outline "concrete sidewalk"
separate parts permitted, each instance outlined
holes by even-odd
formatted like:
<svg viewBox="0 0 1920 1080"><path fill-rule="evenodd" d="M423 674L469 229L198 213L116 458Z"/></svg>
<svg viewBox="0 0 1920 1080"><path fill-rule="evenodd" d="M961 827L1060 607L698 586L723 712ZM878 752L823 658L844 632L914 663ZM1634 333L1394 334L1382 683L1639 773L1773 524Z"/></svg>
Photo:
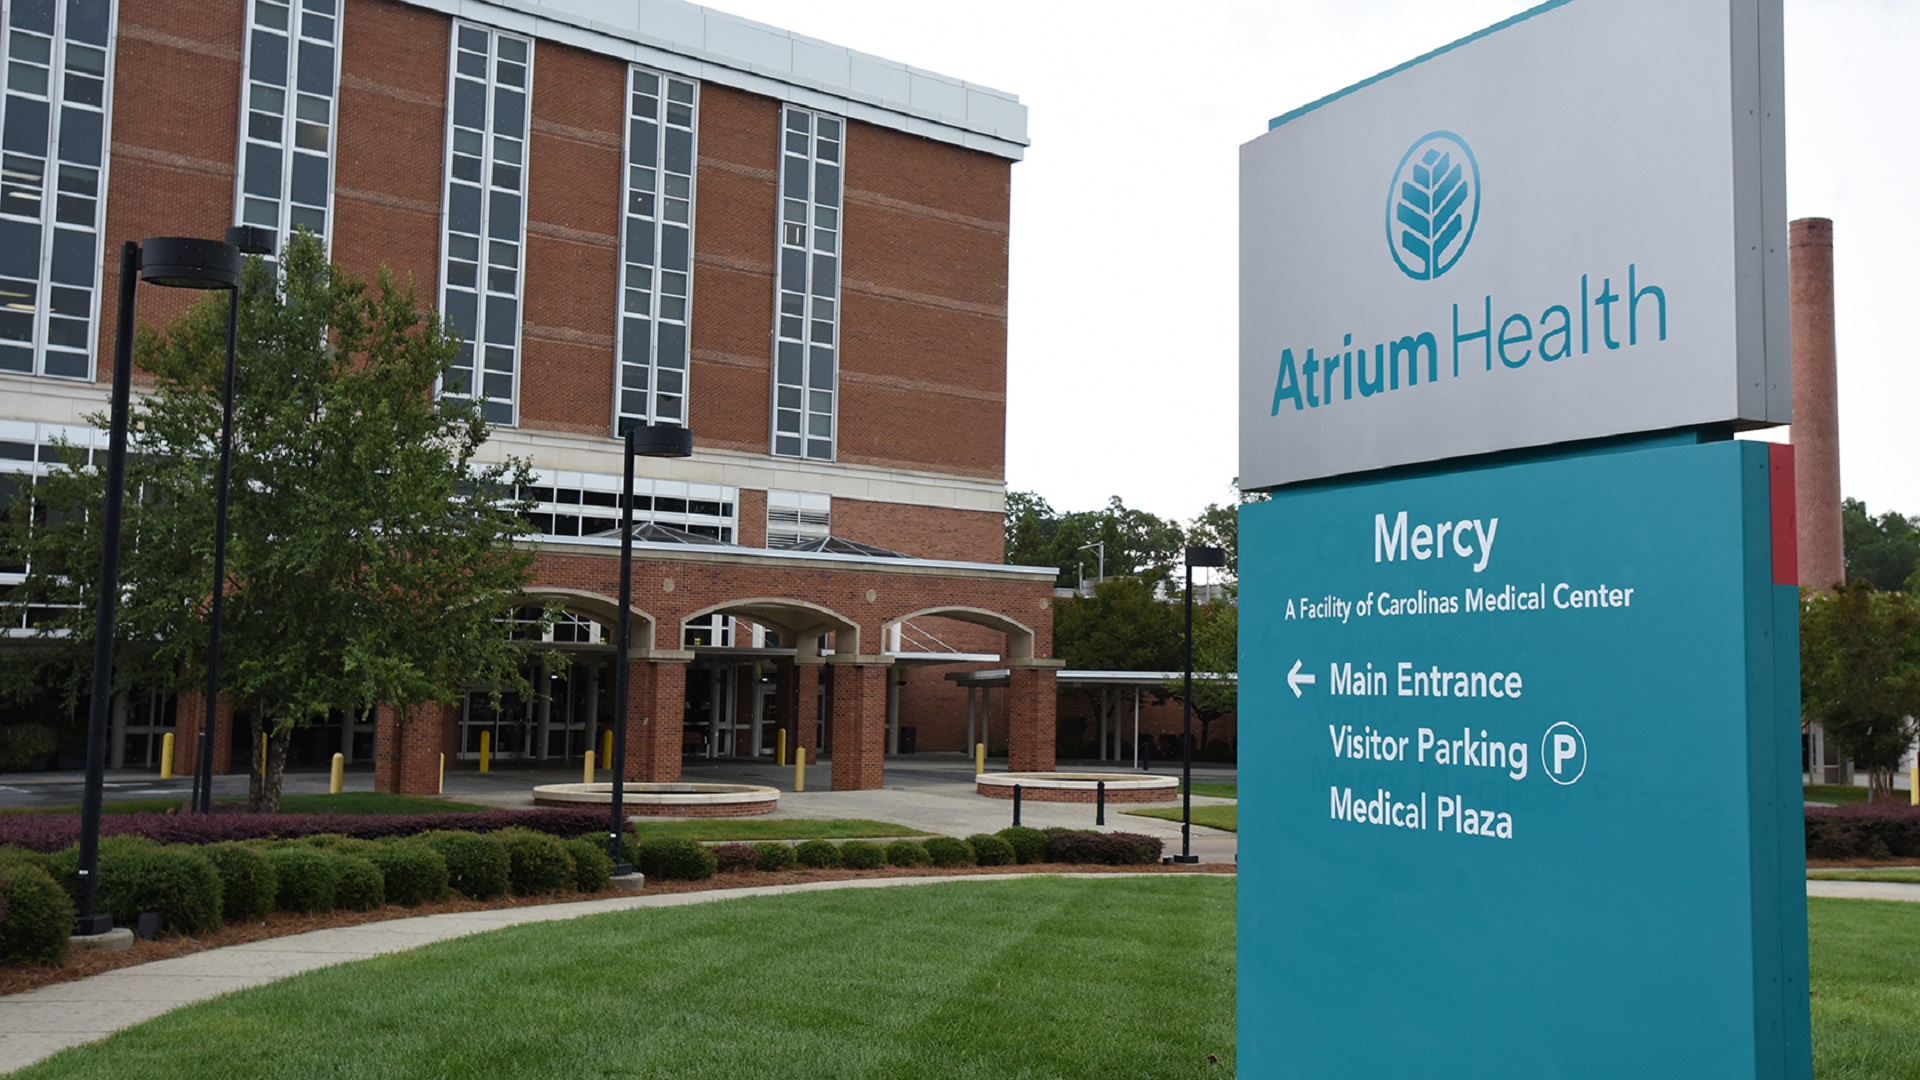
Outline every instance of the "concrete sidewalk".
<svg viewBox="0 0 1920 1080"><path fill-rule="evenodd" d="M307 971L512 926L644 908L666 908L742 897L784 895L826 890L886 888L940 883L1014 880L1015 875L974 875L863 879L623 897L507 909L422 916L324 930L217 949L144 964L0 998L0 1074L18 1070L65 1049L99 1039L172 1010L238 990L264 985ZM1061 874L1085 879L1138 880L1133 874Z"/></svg>
<svg viewBox="0 0 1920 1080"><path fill-rule="evenodd" d="M1920 902L1920 885L1892 882L1870 881L1809 880L1806 885L1809 897L1884 900L1890 901Z"/></svg>

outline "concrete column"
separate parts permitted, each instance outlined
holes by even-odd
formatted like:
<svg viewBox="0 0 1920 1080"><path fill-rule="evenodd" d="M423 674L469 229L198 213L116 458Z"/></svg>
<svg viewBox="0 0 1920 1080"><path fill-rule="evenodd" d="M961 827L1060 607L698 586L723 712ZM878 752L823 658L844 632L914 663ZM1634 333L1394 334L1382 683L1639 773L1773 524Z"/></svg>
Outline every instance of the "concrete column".
<svg viewBox="0 0 1920 1080"><path fill-rule="evenodd" d="M675 782L681 778L682 739L686 697L686 664L682 662L642 660L632 662L629 675L626 745L625 779L635 782Z"/></svg>
<svg viewBox="0 0 1920 1080"><path fill-rule="evenodd" d="M175 774L190 775L196 771L198 762L198 738L205 714L205 699L203 690L181 694L176 700ZM215 726L213 733L213 774L222 776L231 770L232 708L230 702L223 697L216 707Z"/></svg>
<svg viewBox="0 0 1920 1080"><path fill-rule="evenodd" d="M876 664L838 665L834 673L832 710L830 715L832 752L831 790L874 790L882 787L886 738L886 680L891 671L889 666Z"/></svg>
<svg viewBox="0 0 1920 1080"><path fill-rule="evenodd" d="M1056 670L1053 666L1012 667L1006 695L1008 706L1008 770L1016 772L1047 772L1055 770L1056 718Z"/></svg>
<svg viewBox="0 0 1920 1080"><path fill-rule="evenodd" d="M1832 222L1825 218L1805 218L1790 223L1790 293L1793 412L1791 438L1794 450L1799 583L1823 591L1845 582L1845 570L1842 532L1835 331Z"/></svg>
<svg viewBox="0 0 1920 1080"><path fill-rule="evenodd" d="M126 733L128 721L128 694L124 691L116 692L112 700L110 713L109 768L116 769L125 768L125 755Z"/></svg>
<svg viewBox="0 0 1920 1080"><path fill-rule="evenodd" d="M411 794L435 794L439 789L441 761L450 714L457 717L456 709L429 702L406 711L391 705L380 705L376 711L374 788L380 792Z"/></svg>

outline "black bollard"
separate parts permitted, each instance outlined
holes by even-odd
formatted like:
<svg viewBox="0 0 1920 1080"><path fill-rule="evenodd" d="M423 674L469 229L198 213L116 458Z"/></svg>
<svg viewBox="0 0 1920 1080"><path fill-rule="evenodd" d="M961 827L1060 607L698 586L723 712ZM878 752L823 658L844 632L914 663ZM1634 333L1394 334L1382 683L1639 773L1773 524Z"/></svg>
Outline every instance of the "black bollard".
<svg viewBox="0 0 1920 1080"><path fill-rule="evenodd" d="M1105 812L1106 786L1104 781L1098 781L1096 788L1096 825L1102 827L1105 823Z"/></svg>
<svg viewBox="0 0 1920 1080"><path fill-rule="evenodd" d="M1021 785L1015 784L1013 788L1013 808L1012 825L1016 827L1021 826L1021 808L1022 792Z"/></svg>

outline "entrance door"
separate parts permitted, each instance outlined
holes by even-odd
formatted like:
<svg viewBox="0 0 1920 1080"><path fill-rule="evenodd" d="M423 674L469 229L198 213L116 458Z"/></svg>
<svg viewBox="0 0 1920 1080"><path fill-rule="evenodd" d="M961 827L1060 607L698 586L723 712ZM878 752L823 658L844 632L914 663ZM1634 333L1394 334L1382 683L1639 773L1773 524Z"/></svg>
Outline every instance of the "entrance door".
<svg viewBox="0 0 1920 1080"><path fill-rule="evenodd" d="M532 740L536 729L524 700L515 694L503 694L497 709L494 705L491 692L484 689L472 689L464 696L457 755L460 760L478 760L483 733L489 736L493 760L521 760L533 751Z"/></svg>

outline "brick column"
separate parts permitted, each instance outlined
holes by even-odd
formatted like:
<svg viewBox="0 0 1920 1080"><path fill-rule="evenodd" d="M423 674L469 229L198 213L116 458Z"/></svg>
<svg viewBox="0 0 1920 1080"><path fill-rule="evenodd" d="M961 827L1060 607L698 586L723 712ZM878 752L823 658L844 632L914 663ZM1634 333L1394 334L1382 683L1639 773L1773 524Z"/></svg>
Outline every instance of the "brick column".
<svg viewBox="0 0 1920 1080"><path fill-rule="evenodd" d="M625 779L632 782L675 782L681 778L682 738L686 696L685 678L687 665L683 662L644 660L631 662L629 675L626 744Z"/></svg>
<svg viewBox="0 0 1920 1080"><path fill-rule="evenodd" d="M817 757L819 721L818 694L821 666L812 664L795 664L793 668L793 707L791 711L790 750L804 746L808 751L810 759Z"/></svg>
<svg viewBox="0 0 1920 1080"><path fill-rule="evenodd" d="M837 665L833 678L833 698L830 719L832 752L831 763L831 790L874 790L882 787L886 737L886 678L890 671L888 665Z"/></svg>
<svg viewBox="0 0 1920 1080"><path fill-rule="evenodd" d="M1790 294L1792 405L1799 583L1822 592L1844 583L1845 570L1841 515L1832 222L1826 219L1808 217L1790 224Z"/></svg>
<svg viewBox="0 0 1920 1080"><path fill-rule="evenodd" d="M1056 720L1057 697L1055 671L1053 666L1015 667L1010 668L1009 685L1006 690L1009 746L1008 769L1014 772L1049 772L1055 770Z"/></svg>
<svg viewBox="0 0 1920 1080"><path fill-rule="evenodd" d="M375 753L375 790L379 792L410 794L436 794L440 789L441 756L447 740L448 716L458 714L438 703L427 703L408 710L383 703L376 710Z"/></svg>
<svg viewBox="0 0 1920 1080"><path fill-rule="evenodd" d="M191 775L196 772L198 763L198 739L205 715L205 696L202 690L179 695L176 702L174 773L181 775ZM216 707L213 754L213 771L216 776L228 773L231 767L232 709L230 701L223 696Z"/></svg>

